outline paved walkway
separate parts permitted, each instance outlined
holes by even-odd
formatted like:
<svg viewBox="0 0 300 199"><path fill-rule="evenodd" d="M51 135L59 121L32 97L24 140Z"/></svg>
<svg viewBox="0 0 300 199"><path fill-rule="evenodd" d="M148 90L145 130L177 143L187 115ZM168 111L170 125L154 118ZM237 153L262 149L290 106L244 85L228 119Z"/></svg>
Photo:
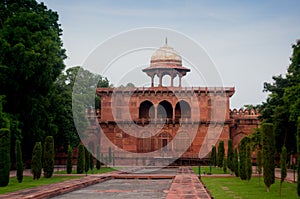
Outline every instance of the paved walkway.
<svg viewBox="0 0 300 199"><path fill-rule="evenodd" d="M169 168L155 171L147 169L132 173L126 173L118 171L102 174L97 174L50 185L39 186L39 187L22 190L16 192L0 195L0 198L28 198L49 198L53 197L57 199L66 198L73 198L71 199L80 198L101 198L114 199L121 198L119 199L154 198L182 199L187 198L210 198L204 187L190 167L182 167L178 168Z"/></svg>
<svg viewBox="0 0 300 199"><path fill-rule="evenodd" d="M45 185L37 187L0 195L0 199L13 198L47 198L54 197L58 199L63 198L108 198L106 199L115 198L144 198L162 198L173 199L196 198L211 198L210 196L197 176L190 167L182 167L178 168L167 168L160 170L146 168L128 172L115 171L108 173L85 176L84 177L50 185ZM288 170L286 181L290 182L294 182L294 175L293 170ZM219 175L211 175L211 177L230 177L230 174L221 174ZM276 169L275 172L276 178L280 178L280 169ZM31 175L30 170L26 170L23 175ZM10 175L14 176L16 172L12 171ZM297 175L295 175L295 179L297 179Z"/></svg>
<svg viewBox="0 0 300 199"><path fill-rule="evenodd" d="M179 168L178 172L174 179L170 189L166 198L169 199L183 199L187 198L208 199L212 198L210 196L204 187L204 185L200 181L194 172L191 168L192 167L183 167Z"/></svg>

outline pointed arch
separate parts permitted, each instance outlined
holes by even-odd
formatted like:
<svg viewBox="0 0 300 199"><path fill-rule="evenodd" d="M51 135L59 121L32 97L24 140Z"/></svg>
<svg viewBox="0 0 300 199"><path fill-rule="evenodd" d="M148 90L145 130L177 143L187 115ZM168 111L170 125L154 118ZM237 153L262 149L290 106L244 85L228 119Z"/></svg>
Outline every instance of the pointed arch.
<svg viewBox="0 0 300 199"><path fill-rule="evenodd" d="M175 107L175 119L191 118L191 110L190 106L186 101L182 100L178 102Z"/></svg>
<svg viewBox="0 0 300 199"><path fill-rule="evenodd" d="M173 117L173 108L170 102L169 102L165 100L164 100L160 102L157 108L157 118L168 118L172 119Z"/></svg>
<svg viewBox="0 0 300 199"><path fill-rule="evenodd" d="M153 103L147 100L145 101L144 101L140 104L139 111L139 117L140 119L143 118L147 119L154 118L154 107Z"/></svg>

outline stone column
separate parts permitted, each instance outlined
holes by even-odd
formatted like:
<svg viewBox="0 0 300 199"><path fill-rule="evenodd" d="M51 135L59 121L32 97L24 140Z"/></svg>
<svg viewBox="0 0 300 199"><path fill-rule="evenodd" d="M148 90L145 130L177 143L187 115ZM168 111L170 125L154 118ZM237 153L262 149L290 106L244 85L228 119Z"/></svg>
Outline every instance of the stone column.
<svg viewBox="0 0 300 199"><path fill-rule="evenodd" d="M151 76L151 87L154 87L154 76Z"/></svg>
<svg viewBox="0 0 300 199"><path fill-rule="evenodd" d="M182 75L179 75L179 87L181 87L181 81Z"/></svg>
<svg viewBox="0 0 300 199"><path fill-rule="evenodd" d="M162 87L162 79L163 75L160 73L159 75L158 73L159 81L159 86Z"/></svg>

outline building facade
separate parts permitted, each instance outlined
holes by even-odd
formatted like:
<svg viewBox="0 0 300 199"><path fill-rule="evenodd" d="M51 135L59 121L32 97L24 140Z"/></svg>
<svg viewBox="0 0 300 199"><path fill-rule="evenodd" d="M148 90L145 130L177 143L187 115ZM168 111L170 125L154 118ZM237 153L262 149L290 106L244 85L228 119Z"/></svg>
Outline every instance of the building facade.
<svg viewBox="0 0 300 199"><path fill-rule="evenodd" d="M208 157L212 145L216 145L223 139L226 151L228 139L232 139L235 147L244 136L248 135L259 125L258 114L257 110L230 110L230 99L235 92L235 87L182 87L181 80L190 70L182 65L182 59L178 53L171 47L166 44L152 54L149 68L142 69L150 78L151 86L146 88L128 88L124 87L116 88L97 88L96 93L101 99L100 105L101 109L95 112L89 111L88 113L91 124L87 131L88 134L96 129L100 130L107 139L91 138L88 142L94 142L92 146L96 146L99 140L100 144L104 146L109 142L113 143L109 146L115 152L119 151L118 157L126 161L126 156L121 153L143 154L143 156L138 156L135 161L142 161L146 164L157 164L151 160L147 160L151 157L167 157L180 160L189 159L196 159ZM169 85L163 85L163 79L165 75L170 76ZM155 77L159 80L156 86L154 81ZM178 82L175 86L174 79L178 77ZM108 147L104 147L102 150L107 151ZM138 157L146 157L141 160ZM150 154L147 159L147 154ZM128 155L128 162L130 158Z"/></svg>

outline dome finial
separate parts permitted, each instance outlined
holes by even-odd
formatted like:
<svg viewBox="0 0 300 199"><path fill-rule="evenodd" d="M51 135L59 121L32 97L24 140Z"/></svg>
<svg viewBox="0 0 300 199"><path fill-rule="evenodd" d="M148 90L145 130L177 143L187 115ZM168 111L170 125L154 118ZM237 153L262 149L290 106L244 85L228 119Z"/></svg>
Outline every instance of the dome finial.
<svg viewBox="0 0 300 199"><path fill-rule="evenodd" d="M165 37L165 45L167 45L167 37Z"/></svg>

